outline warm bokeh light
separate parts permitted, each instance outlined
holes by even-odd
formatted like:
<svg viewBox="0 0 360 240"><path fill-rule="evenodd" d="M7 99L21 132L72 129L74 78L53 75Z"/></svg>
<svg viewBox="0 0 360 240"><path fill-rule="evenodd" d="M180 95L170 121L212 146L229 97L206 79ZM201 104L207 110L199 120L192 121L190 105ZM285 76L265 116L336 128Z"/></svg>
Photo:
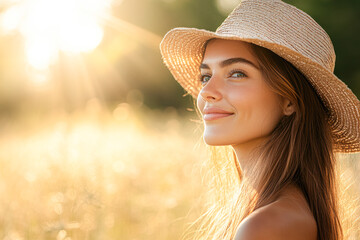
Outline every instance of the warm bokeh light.
<svg viewBox="0 0 360 240"><path fill-rule="evenodd" d="M39 37L35 39L29 39L26 46L26 54L28 62L35 68L38 69L46 69L49 65L49 64L55 60L57 47L51 40L47 39L43 39Z"/></svg>
<svg viewBox="0 0 360 240"><path fill-rule="evenodd" d="M112 0L25 0L15 4L4 12L1 17L1 25L4 32L19 31L24 37L25 41L27 61L33 67L37 69L45 69L57 59L57 55L59 51L75 53L88 52L97 47L103 38L103 29L99 22L99 17L107 14L110 9Z"/></svg>

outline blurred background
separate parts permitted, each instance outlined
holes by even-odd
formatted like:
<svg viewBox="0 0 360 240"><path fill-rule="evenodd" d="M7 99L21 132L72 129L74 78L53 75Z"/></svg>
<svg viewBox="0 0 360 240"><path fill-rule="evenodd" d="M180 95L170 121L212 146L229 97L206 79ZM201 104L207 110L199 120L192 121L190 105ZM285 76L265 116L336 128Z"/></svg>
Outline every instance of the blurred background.
<svg viewBox="0 0 360 240"><path fill-rule="evenodd" d="M201 138L201 125L194 110L193 101L174 80L162 62L158 44L166 32L175 27L192 27L215 30L237 4L239 0L0 0L0 239L9 240L32 239L133 239L179 239L189 223L197 218L206 199L207 189L203 186L202 170L208 156ZM286 0L312 16L329 34L333 42L337 56L335 74L347 84L359 98L360 94L360 0ZM341 177L349 186L350 195L359 196L360 188L358 155L342 156ZM360 239L354 235L350 239Z"/></svg>

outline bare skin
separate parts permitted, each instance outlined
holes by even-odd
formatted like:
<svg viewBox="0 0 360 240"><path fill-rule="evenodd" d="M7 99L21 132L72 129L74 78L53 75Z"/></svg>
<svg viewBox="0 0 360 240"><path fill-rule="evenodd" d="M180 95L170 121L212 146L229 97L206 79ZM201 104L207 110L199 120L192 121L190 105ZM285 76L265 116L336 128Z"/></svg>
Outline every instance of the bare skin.
<svg viewBox="0 0 360 240"><path fill-rule="evenodd" d="M242 221L238 229L234 240L264 240L262 239L271 240L317 240L317 229L316 222L303 195L299 190L292 186L283 191L277 200L263 207L259 208Z"/></svg>

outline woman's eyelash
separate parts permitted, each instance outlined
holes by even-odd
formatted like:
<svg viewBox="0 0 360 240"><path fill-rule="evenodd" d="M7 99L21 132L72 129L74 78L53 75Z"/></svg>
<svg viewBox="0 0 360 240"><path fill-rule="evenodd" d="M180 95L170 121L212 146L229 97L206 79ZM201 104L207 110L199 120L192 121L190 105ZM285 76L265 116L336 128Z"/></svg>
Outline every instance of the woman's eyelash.
<svg viewBox="0 0 360 240"><path fill-rule="evenodd" d="M238 73L242 75L242 77L247 77L247 76L243 71L239 70L234 70L229 73L230 78L233 74Z"/></svg>
<svg viewBox="0 0 360 240"><path fill-rule="evenodd" d="M207 74L203 74L199 76L201 77L199 79L202 84L206 83L208 80L209 82L209 80L211 77L212 76ZM206 77L210 78L207 80L203 79Z"/></svg>
<svg viewBox="0 0 360 240"><path fill-rule="evenodd" d="M211 76L212 75L206 74L201 74L199 78L199 82L200 80L201 84L204 84L210 80ZM239 70L234 70L229 73L229 77L231 77L233 74L238 73L242 75L238 77L247 77L247 76L243 71Z"/></svg>

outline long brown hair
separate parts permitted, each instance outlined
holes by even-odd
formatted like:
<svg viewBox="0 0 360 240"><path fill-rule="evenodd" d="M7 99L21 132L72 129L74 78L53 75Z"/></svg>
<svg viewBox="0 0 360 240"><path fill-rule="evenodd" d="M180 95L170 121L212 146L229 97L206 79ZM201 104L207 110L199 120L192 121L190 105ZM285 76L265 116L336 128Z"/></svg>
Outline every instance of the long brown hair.
<svg viewBox="0 0 360 240"><path fill-rule="evenodd" d="M296 109L292 115L283 117L271 134L269 140L257 149L258 154L252 169L253 173L244 175L241 171L235 155L229 155L231 148L217 147L211 147L213 153L214 173L217 174L216 188L221 191L221 195L203 216L200 220L202 223L199 229L197 239L233 239L240 222L253 211L275 200L278 193L290 184L296 185L302 192L312 212L317 224L318 240L337 240L342 239L342 231L338 212L335 161L331 132L327 119L327 110L306 77L291 64L271 51L256 45L250 44L253 53L257 58L268 85L275 93L290 100ZM257 191L252 190L255 183ZM225 155L219 152L226 151ZM229 161L232 157L233 161Z"/></svg>

